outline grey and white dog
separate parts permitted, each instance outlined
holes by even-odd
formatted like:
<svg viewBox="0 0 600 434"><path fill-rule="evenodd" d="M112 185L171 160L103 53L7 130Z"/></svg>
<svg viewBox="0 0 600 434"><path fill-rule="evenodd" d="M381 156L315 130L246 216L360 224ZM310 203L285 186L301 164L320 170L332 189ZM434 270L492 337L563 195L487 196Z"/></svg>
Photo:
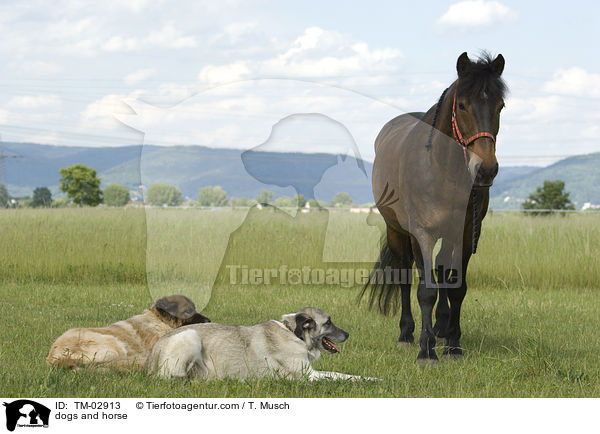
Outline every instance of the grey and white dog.
<svg viewBox="0 0 600 434"><path fill-rule="evenodd" d="M315 371L310 363L319 358L321 352L336 353L340 351L336 343L345 342L350 334L333 324L328 314L319 309L307 307L295 313L283 315L280 321L272 320L252 326L230 326L212 323L186 326L175 330L163 336L156 342L146 363L146 371L166 378L175 377L197 377L210 379L223 378L275 377L316 380L325 378L351 380L361 379L362 377L334 372Z"/></svg>

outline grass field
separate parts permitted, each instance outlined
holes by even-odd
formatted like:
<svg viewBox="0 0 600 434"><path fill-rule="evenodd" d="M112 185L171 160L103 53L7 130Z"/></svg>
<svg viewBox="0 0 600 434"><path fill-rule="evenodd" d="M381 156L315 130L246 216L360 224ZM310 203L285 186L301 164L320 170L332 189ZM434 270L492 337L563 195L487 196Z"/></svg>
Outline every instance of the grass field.
<svg viewBox="0 0 600 434"><path fill-rule="evenodd" d="M434 367L422 368L415 365L417 346L397 348L398 316L385 317L355 302L360 287L284 285L230 285L221 263L273 268L285 263L291 267L323 266L323 259L340 258L351 262L324 265L336 268L365 266L365 258L376 259L379 228L365 224L365 214L329 213L329 226L324 230L322 215L310 214L292 219L269 211L250 216L229 240L228 233L239 227L246 215L236 211L163 210L117 209L70 209L62 210L0 210L1 243L0 248L0 396L54 397L59 396L109 397L145 396L192 397L205 396L338 397L543 397L600 396L600 318L598 304L600 273L600 215L535 218L501 213L486 218L477 255L472 260L469 271L469 289L462 314L464 361L443 361ZM351 333L340 355L324 355L314 366L319 369L380 377L382 382L359 384L327 381L314 383L279 380L221 381L162 381L138 372L69 372L49 369L44 360L52 341L68 328L102 326L136 314L148 307L157 294L186 288L205 314L215 321L230 324L253 324L310 305L326 309L337 324ZM217 283L211 295L208 290L216 277ZM412 308L419 315L415 294Z"/></svg>

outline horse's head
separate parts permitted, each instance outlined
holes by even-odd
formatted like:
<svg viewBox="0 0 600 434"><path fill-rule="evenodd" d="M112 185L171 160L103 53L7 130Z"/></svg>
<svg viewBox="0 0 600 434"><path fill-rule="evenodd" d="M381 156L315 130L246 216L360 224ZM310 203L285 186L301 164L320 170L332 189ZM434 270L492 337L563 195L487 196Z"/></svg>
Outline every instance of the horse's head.
<svg viewBox="0 0 600 434"><path fill-rule="evenodd" d="M468 163L470 169L475 176L474 186L483 187L490 187L498 171L498 163L496 157L496 138L499 128L500 113L504 105L504 96L507 88L501 77L505 63L503 56L499 55L494 59L484 53L482 57L475 62L471 61L465 51L458 59L457 64L458 79L455 88L455 94L449 96L453 102L453 126L455 139L479 158L472 155Z"/></svg>

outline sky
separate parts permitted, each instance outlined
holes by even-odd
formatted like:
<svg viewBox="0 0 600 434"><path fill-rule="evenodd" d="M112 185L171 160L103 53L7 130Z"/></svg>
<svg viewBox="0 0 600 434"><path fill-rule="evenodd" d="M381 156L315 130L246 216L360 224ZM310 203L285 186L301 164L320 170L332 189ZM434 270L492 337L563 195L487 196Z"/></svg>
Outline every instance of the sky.
<svg viewBox="0 0 600 434"><path fill-rule="evenodd" d="M510 90L501 119L497 154L500 165L546 165L566 156L600 151L600 57L595 46L600 37L600 3L592 1L467 1L391 2L313 1L294 2L221 0L213 1L108 0L101 2L61 0L55 2L35 1L3 1L0 6L0 30L4 38L0 48L0 134L2 140L74 146L117 146L137 144L188 145L248 149L269 143L269 150L316 152L338 152L350 149L372 162L374 139L385 122L402 113L428 110L456 77L456 59L465 50L473 60L484 50L506 57L504 76ZM269 140L275 126L291 115L320 113L323 117L306 116L313 123L288 122L278 134L278 141Z"/></svg>

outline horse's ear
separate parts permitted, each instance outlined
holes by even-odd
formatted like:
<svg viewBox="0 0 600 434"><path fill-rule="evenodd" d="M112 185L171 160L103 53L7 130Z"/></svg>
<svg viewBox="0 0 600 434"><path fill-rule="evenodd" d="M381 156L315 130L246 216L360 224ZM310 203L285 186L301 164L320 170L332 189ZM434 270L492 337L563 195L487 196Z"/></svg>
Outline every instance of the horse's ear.
<svg viewBox="0 0 600 434"><path fill-rule="evenodd" d="M459 57L457 61L457 72L459 77L463 76L466 72L467 73L471 66L471 62L468 56L467 52L463 52Z"/></svg>
<svg viewBox="0 0 600 434"><path fill-rule="evenodd" d="M498 54L498 55L495 60L491 63L491 66L494 72L496 72L499 76L502 74L505 64L505 60L502 54Z"/></svg>

